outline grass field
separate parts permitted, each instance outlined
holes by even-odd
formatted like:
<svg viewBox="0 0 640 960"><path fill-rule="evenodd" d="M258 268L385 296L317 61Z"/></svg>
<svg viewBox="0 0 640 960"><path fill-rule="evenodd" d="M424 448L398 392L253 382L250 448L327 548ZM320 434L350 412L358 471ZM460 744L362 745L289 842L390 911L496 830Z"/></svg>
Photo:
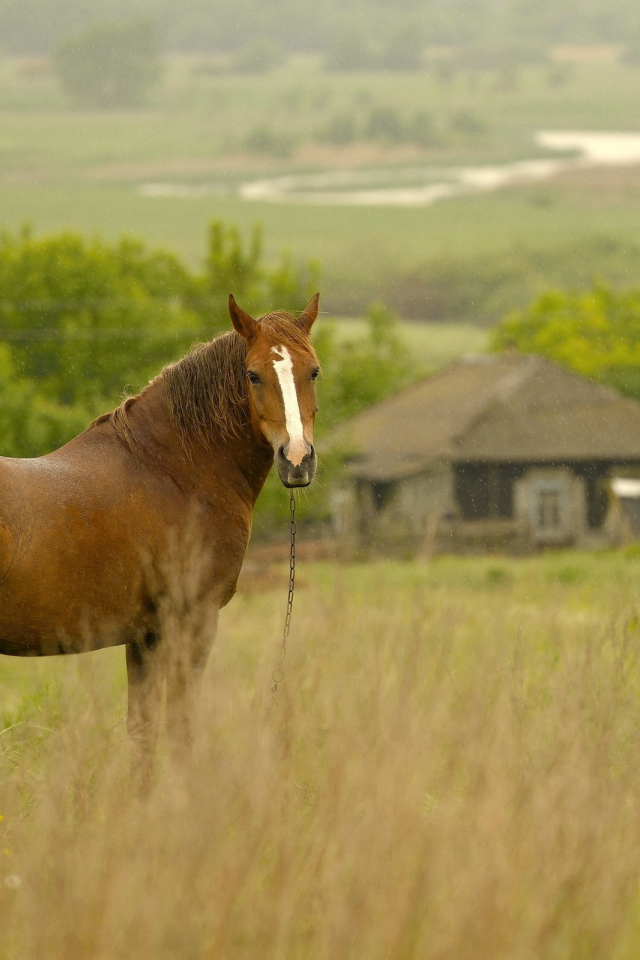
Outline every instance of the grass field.
<svg viewBox="0 0 640 960"><path fill-rule="evenodd" d="M269 676L276 657L285 586L237 597L226 611L205 680L203 712L192 759L172 767L161 748L157 784L148 800L136 801L129 792L122 650L40 661L0 660L1 747L0 810L0 955L3 960L117 960L178 958L376 960L508 958L512 960L634 960L640 949L639 881L640 561L633 555L557 553L524 560L442 558L430 564L304 565L286 667L286 680L269 714Z"/></svg>
<svg viewBox="0 0 640 960"><path fill-rule="evenodd" d="M622 201L600 206L592 203L592 190L568 189L565 184L546 184L543 190L506 190L498 194L459 198L424 209L338 208L249 203L233 197L192 199L140 197L132 189L111 185L0 185L0 206L3 226L14 228L28 220L39 233L71 228L112 238L124 233L142 237L151 244L179 252L193 267L199 266L204 254L207 224L214 217L238 224L247 233L256 220L264 224L267 258L273 262L286 247L298 258L318 260L322 267L322 287L330 298L337 288L341 304L352 288L355 297L371 299L384 291L384 278L441 256L465 258L480 254L498 254L519 244L540 249L603 234L640 242L640 223L637 204Z"/></svg>

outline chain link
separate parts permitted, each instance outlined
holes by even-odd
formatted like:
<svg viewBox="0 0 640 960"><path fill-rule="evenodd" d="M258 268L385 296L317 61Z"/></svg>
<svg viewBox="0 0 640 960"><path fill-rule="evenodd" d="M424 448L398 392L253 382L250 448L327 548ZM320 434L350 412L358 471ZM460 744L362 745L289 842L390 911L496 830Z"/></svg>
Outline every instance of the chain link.
<svg viewBox="0 0 640 960"><path fill-rule="evenodd" d="M295 587L296 561L296 524L295 513L296 505L295 496L292 491L289 502L290 512L290 546L289 569L289 582L286 612L278 664L272 675L273 684L271 690L275 697L279 685L284 679L283 667L287 649L287 642L290 630Z"/></svg>

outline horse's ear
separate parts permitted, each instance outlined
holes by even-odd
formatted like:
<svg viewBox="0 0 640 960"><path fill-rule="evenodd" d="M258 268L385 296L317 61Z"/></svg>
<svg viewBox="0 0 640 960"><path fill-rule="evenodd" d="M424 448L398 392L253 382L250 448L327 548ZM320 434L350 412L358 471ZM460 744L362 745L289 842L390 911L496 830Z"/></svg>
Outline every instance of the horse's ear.
<svg viewBox="0 0 640 960"><path fill-rule="evenodd" d="M296 323L303 328L306 334L309 334L312 326L316 319L319 311L319 293L316 293L300 316L299 316Z"/></svg>
<svg viewBox="0 0 640 960"><path fill-rule="evenodd" d="M256 336L258 326L256 321L247 313L239 307L231 293L228 302L228 308L233 325L238 334L248 341L252 340Z"/></svg>

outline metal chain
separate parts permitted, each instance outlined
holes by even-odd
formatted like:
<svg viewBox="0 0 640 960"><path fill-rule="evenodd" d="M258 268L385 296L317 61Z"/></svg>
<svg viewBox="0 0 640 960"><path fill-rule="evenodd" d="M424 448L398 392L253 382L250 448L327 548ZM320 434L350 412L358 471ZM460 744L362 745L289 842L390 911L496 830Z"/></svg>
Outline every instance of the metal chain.
<svg viewBox="0 0 640 960"><path fill-rule="evenodd" d="M287 650L287 642L290 630L295 587L296 561L296 526L295 511L296 505L295 496L292 491L290 495L290 547L289 570L289 582L286 612L278 664L272 675L273 684L271 688L273 695L277 692L278 686L284 679L283 665Z"/></svg>

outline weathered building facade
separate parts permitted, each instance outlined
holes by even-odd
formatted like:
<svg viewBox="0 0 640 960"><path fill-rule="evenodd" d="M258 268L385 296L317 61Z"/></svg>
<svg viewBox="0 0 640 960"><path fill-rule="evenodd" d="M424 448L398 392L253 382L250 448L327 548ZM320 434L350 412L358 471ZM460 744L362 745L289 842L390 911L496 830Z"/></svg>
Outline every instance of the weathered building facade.
<svg viewBox="0 0 640 960"><path fill-rule="evenodd" d="M357 549L404 555L439 552L528 551L545 546L605 546L620 537L610 505L610 478L640 470L640 404L537 356L507 354L468 357L357 416L339 430L333 444L350 453L347 459L348 482L336 497L335 520L341 539Z"/></svg>

